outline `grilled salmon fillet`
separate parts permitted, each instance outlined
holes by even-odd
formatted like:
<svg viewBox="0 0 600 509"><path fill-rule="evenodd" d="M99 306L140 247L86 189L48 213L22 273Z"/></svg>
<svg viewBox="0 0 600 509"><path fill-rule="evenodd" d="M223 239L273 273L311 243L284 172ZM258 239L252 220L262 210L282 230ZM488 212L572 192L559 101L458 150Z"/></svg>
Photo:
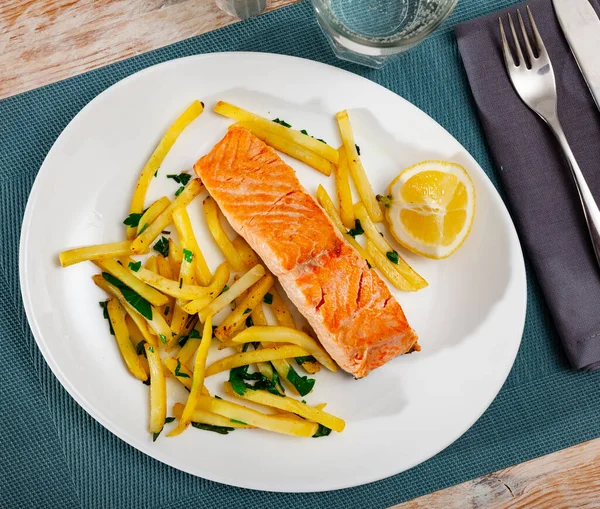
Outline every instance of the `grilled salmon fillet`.
<svg viewBox="0 0 600 509"><path fill-rule="evenodd" d="M244 128L234 127L212 150L195 164L194 169L234 229L245 239L279 280L287 295L312 326L323 346L342 369L359 378L393 358L410 350L417 341L417 336L408 324L402 309L380 277L345 240L314 198L305 190L290 167L268 146Z"/></svg>

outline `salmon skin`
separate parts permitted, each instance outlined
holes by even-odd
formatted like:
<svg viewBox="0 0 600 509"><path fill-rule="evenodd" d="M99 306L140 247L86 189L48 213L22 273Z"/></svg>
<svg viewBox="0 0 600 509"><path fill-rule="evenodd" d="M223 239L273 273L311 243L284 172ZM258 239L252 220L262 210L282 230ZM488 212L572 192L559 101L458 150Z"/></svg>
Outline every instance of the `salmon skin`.
<svg viewBox="0 0 600 509"><path fill-rule="evenodd" d="M294 171L268 146L243 127L234 127L210 152L195 164L194 169L234 229L245 239L279 280L287 295L312 326L323 346L342 369L360 379L398 355L408 352L416 343L418 337L408 324L402 309L380 277L345 240L320 206L299 182Z"/></svg>

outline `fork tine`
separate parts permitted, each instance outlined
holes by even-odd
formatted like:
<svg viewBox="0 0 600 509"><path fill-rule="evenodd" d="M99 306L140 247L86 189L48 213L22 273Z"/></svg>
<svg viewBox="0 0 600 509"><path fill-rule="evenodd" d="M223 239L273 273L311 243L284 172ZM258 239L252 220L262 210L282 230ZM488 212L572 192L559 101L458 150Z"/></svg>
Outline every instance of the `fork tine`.
<svg viewBox="0 0 600 509"><path fill-rule="evenodd" d="M545 52L545 47L542 39L536 24L533 17L531 10L528 5L526 8L530 24L533 32L537 50L539 55Z"/></svg>
<svg viewBox="0 0 600 509"><path fill-rule="evenodd" d="M517 10L517 14L522 34L526 48L526 52L530 63L533 67L533 62L535 58L533 53L528 34L524 25L523 19L519 9Z"/></svg>
<svg viewBox="0 0 600 509"><path fill-rule="evenodd" d="M503 54L505 62L507 68L511 65L516 65L507 40L502 20L501 18L498 18L500 31L501 35Z"/></svg>
<svg viewBox="0 0 600 509"><path fill-rule="evenodd" d="M520 66L522 63L526 68L526 63L524 59L519 40L517 36L514 24L511 16L509 12L508 17L509 23L511 31L515 46L515 51L516 51L519 62L517 65Z"/></svg>

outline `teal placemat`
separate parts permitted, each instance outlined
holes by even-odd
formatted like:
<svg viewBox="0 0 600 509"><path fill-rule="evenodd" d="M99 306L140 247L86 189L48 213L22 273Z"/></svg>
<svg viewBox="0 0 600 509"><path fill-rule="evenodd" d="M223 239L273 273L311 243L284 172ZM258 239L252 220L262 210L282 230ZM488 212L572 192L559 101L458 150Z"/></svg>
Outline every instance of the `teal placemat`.
<svg viewBox="0 0 600 509"><path fill-rule="evenodd" d="M384 85L420 107L450 131L476 158L495 184L495 172L484 143L452 31L453 24L497 10L514 2L502 0L461 0L451 18L427 41L378 72L336 60L316 24L309 2L305 1L253 20L235 25L0 102L0 292L0 416L0 508L56 507L65 508L225 507L238 508L382 508L599 436L600 432L600 374L577 373L568 370L535 281L530 278L526 328L517 361L501 393L478 422L454 444L429 461L403 474L365 486L341 491L312 494L276 494L232 488L187 475L144 456L105 430L84 412L62 388L45 363L30 333L21 303L18 280L18 246L20 226L29 190L46 153L74 115L91 99L117 81L148 66L174 58L212 51L257 51L289 54L337 65ZM369 468L357 460L357 468Z"/></svg>

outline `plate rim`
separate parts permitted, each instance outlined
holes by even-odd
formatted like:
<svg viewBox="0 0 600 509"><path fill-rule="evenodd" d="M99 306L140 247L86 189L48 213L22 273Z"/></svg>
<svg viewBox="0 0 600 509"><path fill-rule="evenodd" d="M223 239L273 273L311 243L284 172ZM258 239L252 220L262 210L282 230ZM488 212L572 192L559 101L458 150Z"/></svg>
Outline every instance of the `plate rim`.
<svg viewBox="0 0 600 509"><path fill-rule="evenodd" d="M111 85L95 96L73 116L54 142L45 157L36 175L28 197L20 232L19 247L19 285L24 308L28 323L35 341L47 365L71 398L91 417L112 434L132 447L153 459L185 473L225 485L254 490L284 493L304 493L332 491L361 486L397 475L425 462L442 452L464 435L484 414L501 391L512 369L522 341L526 316L528 284L522 246L513 221L507 207L496 188L479 163L463 145L443 126L427 113L405 98L380 84L365 77L335 66L314 60L284 54L255 52L215 52L187 56L169 60L147 67L125 77ZM47 169L46 163L56 146L63 142L67 130L72 123L89 109L106 94L118 87L124 86L131 80L160 68L178 64L184 61L193 60L218 59L224 56L228 57L235 56L264 59L280 59L290 61L298 61L303 65L325 67L341 75L351 75L353 79L364 80L409 105L443 130L448 137L455 141L483 175L482 185L487 186L491 196L497 203L499 210L509 224L509 235L514 239L514 246L518 251L519 265L515 267L522 282L522 303L519 316L514 318L519 322L519 340L514 343L514 348L510 356L510 366L491 396L475 419L468 423L461 432L437 452L421 460L417 460L384 476L376 475L365 475L360 481L338 482L329 487L322 487L290 490L262 487L255 483L246 484L243 479L234 483L215 478L210 472L200 474L192 469L180 466L157 450L152 453L147 445L142 443L135 437L106 418L102 412L97 410L69 380L52 355L43 338L43 334L33 311L32 294L29 287L25 253L30 236L28 234L33 218L33 208L40 192L40 177Z"/></svg>

